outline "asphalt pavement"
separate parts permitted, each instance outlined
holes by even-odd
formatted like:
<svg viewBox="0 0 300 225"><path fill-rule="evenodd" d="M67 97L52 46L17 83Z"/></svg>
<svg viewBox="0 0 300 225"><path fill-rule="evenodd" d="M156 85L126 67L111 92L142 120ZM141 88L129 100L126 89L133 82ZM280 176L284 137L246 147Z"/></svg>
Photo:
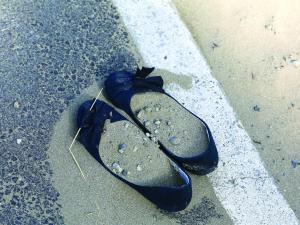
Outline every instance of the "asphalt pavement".
<svg viewBox="0 0 300 225"><path fill-rule="evenodd" d="M53 0L36 1L0 0L0 121L0 224L63 224L64 220L60 212L61 206L58 202L59 194L51 182L52 169L47 159L47 152L54 125L68 106L70 101L80 94L82 90L96 81L100 85L105 76L117 69L134 70L138 61L130 43L127 32L124 28L116 9L111 2L103 0L99 1L67 1Z"/></svg>

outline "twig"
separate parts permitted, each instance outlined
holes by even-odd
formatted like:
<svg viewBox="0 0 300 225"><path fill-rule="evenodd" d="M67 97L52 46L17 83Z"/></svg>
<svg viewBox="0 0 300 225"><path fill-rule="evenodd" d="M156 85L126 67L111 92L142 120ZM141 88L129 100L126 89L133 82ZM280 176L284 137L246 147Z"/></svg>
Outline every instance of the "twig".
<svg viewBox="0 0 300 225"><path fill-rule="evenodd" d="M79 128L75 135L75 136L72 141L68 149L72 157L84 180L88 187L90 188L90 185L81 167L78 162L78 161L72 151L72 148L81 130L81 128ZM99 91L99 92L95 99L90 108L90 112L91 111L94 105L102 92L103 88ZM100 209L100 207L94 198L94 201L98 211L98 216L100 219L100 213L99 215Z"/></svg>

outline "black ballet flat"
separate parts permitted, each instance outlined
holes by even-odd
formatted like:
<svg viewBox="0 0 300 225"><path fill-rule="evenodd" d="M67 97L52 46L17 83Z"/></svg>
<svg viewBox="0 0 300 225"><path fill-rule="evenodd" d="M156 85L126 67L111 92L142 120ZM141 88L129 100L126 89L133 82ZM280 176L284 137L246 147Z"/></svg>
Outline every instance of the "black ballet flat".
<svg viewBox="0 0 300 225"><path fill-rule="evenodd" d="M163 79L159 76L151 76L147 77L155 68L144 68L138 69L135 74L125 71L113 72L107 79L104 86L107 97L115 106L125 111L145 133L150 133L153 137L157 138L163 152L175 161L181 166L195 174L204 175L211 172L217 167L218 161L218 153L210 130L207 124L201 119L185 108L175 99L164 91L163 86Z"/></svg>
<svg viewBox="0 0 300 225"><path fill-rule="evenodd" d="M77 121L78 126L81 130L79 140L93 157L112 175L119 180L136 190L159 208L171 212L179 211L185 209L191 200L192 194L191 180L188 174L182 169L171 159L163 153L157 144L152 140L138 127L129 121L105 102L97 100L90 112L93 101L87 101L82 104L78 110ZM129 143L135 143L135 146L126 146L127 141Z"/></svg>

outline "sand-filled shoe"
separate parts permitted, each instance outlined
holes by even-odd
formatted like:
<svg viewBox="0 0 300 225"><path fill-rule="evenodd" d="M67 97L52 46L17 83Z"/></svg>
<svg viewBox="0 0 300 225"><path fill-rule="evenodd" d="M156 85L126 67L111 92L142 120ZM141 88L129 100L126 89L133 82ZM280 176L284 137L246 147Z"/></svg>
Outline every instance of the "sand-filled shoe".
<svg viewBox="0 0 300 225"><path fill-rule="evenodd" d="M160 147L154 139L152 139L150 134L146 134L138 127L129 121L105 102L97 100L90 111L93 101L84 102L80 107L78 111L77 120L78 126L81 130L79 140L87 150L104 168L116 178L133 188L161 209L173 212L185 209L191 200L192 195L191 180L188 174L181 168L170 158L163 153L159 148Z"/></svg>
<svg viewBox="0 0 300 225"><path fill-rule="evenodd" d="M210 129L204 121L189 111L171 96L164 91L163 86L163 79L159 76L148 76L155 68L144 68L138 69L135 74L125 71L114 72L109 76L105 82L105 91L108 98L115 106L123 110L142 128L145 133L150 133L153 137L157 139L164 153L176 161L179 165L196 174L203 175L213 171L217 167L218 161L218 154Z"/></svg>

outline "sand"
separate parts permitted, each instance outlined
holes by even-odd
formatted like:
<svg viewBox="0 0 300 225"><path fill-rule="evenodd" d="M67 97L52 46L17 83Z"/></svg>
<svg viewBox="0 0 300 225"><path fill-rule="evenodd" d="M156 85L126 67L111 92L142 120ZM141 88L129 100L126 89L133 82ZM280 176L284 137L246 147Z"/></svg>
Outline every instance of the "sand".
<svg viewBox="0 0 300 225"><path fill-rule="evenodd" d="M198 155L206 150L208 145L208 140L206 128L202 122L169 96L159 93L151 92L134 95L131 101L131 107L137 118L151 133L158 140L168 149L176 155L183 157L190 157Z"/></svg>
<svg viewBox="0 0 300 225"><path fill-rule="evenodd" d="M212 225L233 224L218 200L210 183L206 176L199 176L190 174L193 182L193 197L188 207L184 210L178 213L166 213L158 209L150 202L134 190L115 178L98 163L79 142L75 142L72 150L87 179L83 179L68 150L68 149L77 130L75 124L75 117L79 106L84 101L94 98L100 90L95 83L71 103L68 110L64 112L60 121L56 124L48 152L50 161L53 171L53 183L55 187L60 193L59 202L62 206L62 213L66 224L74 225L83 224L88 225L92 224L131 225L150 225L154 224L169 225L188 225L196 223ZM132 164L132 171L136 165L135 159ZM141 155L145 159L146 155ZM102 94L99 98L103 99Z"/></svg>
<svg viewBox="0 0 300 225"><path fill-rule="evenodd" d="M117 175L135 184L155 186L160 185L167 185L178 186L182 184L182 180L170 162L169 158L160 150L158 145L148 137L135 125L126 121L120 121L112 123L109 121L105 124L105 131L101 137L99 148L99 154L105 165Z"/></svg>
<svg viewBox="0 0 300 225"><path fill-rule="evenodd" d="M300 219L300 197L299 193L300 187L300 166L293 166L292 161L300 162L299 148L300 144L300 72L300 41L299 37L300 31L300 2L296 0L283 1L279 0L247 0L243 1L231 0L225 2L214 0L209 1L185 0L173 0L176 6L206 58L215 76L222 86L239 118L255 144L268 169L275 179L281 191L296 214Z"/></svg>

